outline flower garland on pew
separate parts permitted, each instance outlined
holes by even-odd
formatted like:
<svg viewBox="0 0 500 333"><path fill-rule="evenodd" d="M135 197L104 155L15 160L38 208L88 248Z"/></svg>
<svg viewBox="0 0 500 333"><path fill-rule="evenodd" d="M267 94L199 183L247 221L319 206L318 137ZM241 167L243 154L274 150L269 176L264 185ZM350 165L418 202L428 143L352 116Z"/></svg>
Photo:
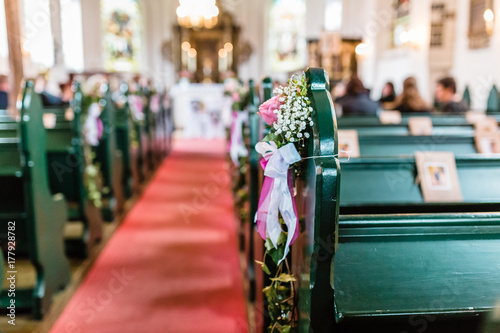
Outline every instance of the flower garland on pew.
<svg viewBox="0 0 500 333"><path fill-rule="evenodd" d="M295 241L300 232L299 219L293 195L292 176L299 174L301 157L305 152L306 142L310 135L307 129L314 125L311 117L312 107L307 95L307 87L304 75L294 75L289 80L287 87L280 86L274 90L274 96L259 107L259 113L270 127L270 132L254 149L264 157L260 161L265 176L255 220L259 234L265 241L266 252L262 261L256 261L267 275L271 275L271 271L266 264L266 256L271 257L275 265L275 276L270 278L271 284L264 288L263 292L268 302L268 311L271 321L268 331L287 333L293 331L297 328L295 293L294 286L295 279L290 269L287 258L291 244Z"/></svg>
<svg viewBox="0 0 500 333"><path fill-rule="evenodd" d="M104 95L101 89L103 81L98 79L94 82L89 78L87 85L83 87L84 91L82 102L83 139L83 148L85 165L84 176L84 182L88 198L96 208L102 207L102 194L104 190L103 185L102 174L100 169L100 165L96 160L96 156L95 147L98 146L103 133L103 124L100 118L102 108Z"/></svg>
<svg viewBox="0 0 500 333"><path fill-rule="evenodd" d="M244 222L248 220L248 208L247 206L249 195L245 177L248 166L248 151L245 142L246 136L243 128L248 119L248 114L246 109L250 101L250 97L248 88L235 79L228 81L225 86L224 95L231 98L232 119L231 126L228 136L229 147L228 148L230 157L235 168L232 178L232 183L233 193L235 200L235 208L239 216L240 221Z"/></svg>

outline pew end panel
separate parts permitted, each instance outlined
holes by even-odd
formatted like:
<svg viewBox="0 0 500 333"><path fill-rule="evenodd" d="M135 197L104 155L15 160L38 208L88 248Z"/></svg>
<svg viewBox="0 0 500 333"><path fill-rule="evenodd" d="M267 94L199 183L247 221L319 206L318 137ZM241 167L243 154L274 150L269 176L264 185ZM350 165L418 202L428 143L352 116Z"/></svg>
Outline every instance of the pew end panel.
<svg viewBox="0 0 500 333"><path fill-rule="evenodd" d="M305 72L308 89L308 94L313 110L312 117L314 122L308 142L308 159L304 159L302 163L303 177L303 191L301 197L304 202L297 204L303 208L305 216L305 226L303 258L303 265L299 268L298 276L299 292L298 296L299 326L299 332L309 332L309 327L315 332L331 331L335 325L331 310L334 304L333 294L333 285L331 281L332 263L336 247L337 230L338 226L340 179L340 164L335 156L338 150L336 124L333 104L329 91L329 80L323 69L315 68L310 68Z"/></svg>

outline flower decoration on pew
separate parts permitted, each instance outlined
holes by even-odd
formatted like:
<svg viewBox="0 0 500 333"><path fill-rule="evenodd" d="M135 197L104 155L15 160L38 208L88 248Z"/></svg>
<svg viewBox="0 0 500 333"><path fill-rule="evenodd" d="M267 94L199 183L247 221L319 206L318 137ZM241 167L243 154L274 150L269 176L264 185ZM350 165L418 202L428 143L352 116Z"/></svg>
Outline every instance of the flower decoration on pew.
<svg viewBox="0 0 500 333"><path fill-rule="evenodd" d="M83 126L82 131L83 139L83 150L85 163L84 178L84 182L88 198L94 206L100 208L102 205L102 194L104 190L100 165L96 160L96 150L100 143L104 130L103 122L100 117L103 108L106 79L100 75L96 75L88 78L85 85L82 86L83 99L82 102L82 116Z"/></svg>
<svg viewBox="0 0 500 333"><path fill-rule="evenodd" d="M306 140L310 137L309 130L314 125L311 115L313 108L307 94L307 86L304 76L294 75L289 79L289 85L285 87L281 86L274 90L274 96L259 107L259 113L270 129L269 134L255 146L256 151L262 155L261 165L264 170L264 179L255 220L259 234L265 241L266 251L262 262L258 261L266 274L272 275L265 257L270 256L275 265L275 276L271 278L271 284L262 290L268 301L268 310L271 320L270 332L288 332L297 325L295 314L295 305L294 278L287 262L287 255L293 242L297 239L300 231L298 215L293 194L293 176L299 168L299 163L302 159L301 154L304 150Z"/></svg>
<svg viewBox="0 0 500 333"><path fill-rule="evenodd" d="M245 143L246 133L244 129L248 122L248 113L247 108L250 102L249 88L236 79L232 78L228 78L225 82L224 87L224 95L226 98L222 116L228 126L228 150L234 169L232 173L232 186L235 203L235 207L242 222L248 221L248 187L246 183L246 174L248 166L248 149Z"/></svg>
<svg viewBox="0 0 500 333"><path fill-rule="evenodd" d="M224 89L224 95L230 97L232 101L232 111L243 111L249 103L249 92L248 87L242 84L236 79L231 79L226 82Z"/></svg>

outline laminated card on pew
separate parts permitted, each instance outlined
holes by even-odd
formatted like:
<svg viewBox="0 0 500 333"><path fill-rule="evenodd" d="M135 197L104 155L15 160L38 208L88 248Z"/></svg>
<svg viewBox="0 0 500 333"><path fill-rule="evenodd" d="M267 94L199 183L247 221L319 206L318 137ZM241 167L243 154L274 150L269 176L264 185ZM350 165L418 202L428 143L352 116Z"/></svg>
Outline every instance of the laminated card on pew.
<svg viewBox="0 0 500 333"><path fill-rule="evenodd" d="M339 158L355 158L360 157L360 150L359 145L358 134L357 130L338 130L338 148Z"/></svg>
<svg viewBox="0 0 500 333"><path fill-rule="evenodd" d="M394 110L385 110L380 112L379 116L379 120L381 124L400 124L402 121L402 116L400 111Z"/></svg>
<svg viewBox="0 0 500 333"><path fill-rule="evenodd" d="M481 154L496 154L500 153L500 133L496 119L492 117L490 117L475 123L475 143L477 151Z"/></svg>
<svg viewBox="0 0 500 333"><path fill-rule="evenodd" d="M471 124L474 124L485 119L486 119L486 114L482 111L467 111L465 114L466 121Z"/></svg>
<svg viewBox="0 0 500 333"><path fill-rule="evenodd" d="M432 135L433 129L432 119L429 117L410 117L408 120L408 124L410 135L417 136L428 136Z"/></svg>
<svg viewBox="0 0 500 333"><path fill-rule="evenodd" d="M423 198L425 202L459 202L463 201L454 155L452 152L415 152L415 158L418 175L422 192Z"/></svg>

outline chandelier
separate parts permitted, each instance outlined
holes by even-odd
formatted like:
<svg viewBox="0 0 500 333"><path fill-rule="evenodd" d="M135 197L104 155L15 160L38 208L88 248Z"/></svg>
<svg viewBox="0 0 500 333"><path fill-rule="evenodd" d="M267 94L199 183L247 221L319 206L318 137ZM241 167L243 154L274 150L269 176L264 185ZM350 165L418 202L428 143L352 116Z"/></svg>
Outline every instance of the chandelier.
<svg viewBox="0 0 500 333"><path fill-rule="evenodd" d="M219 10L215 3L215 0L179 0L180 4L176 11L179 25L188 28L202 28L211 29L217 24L218 18Z"/></svg>

